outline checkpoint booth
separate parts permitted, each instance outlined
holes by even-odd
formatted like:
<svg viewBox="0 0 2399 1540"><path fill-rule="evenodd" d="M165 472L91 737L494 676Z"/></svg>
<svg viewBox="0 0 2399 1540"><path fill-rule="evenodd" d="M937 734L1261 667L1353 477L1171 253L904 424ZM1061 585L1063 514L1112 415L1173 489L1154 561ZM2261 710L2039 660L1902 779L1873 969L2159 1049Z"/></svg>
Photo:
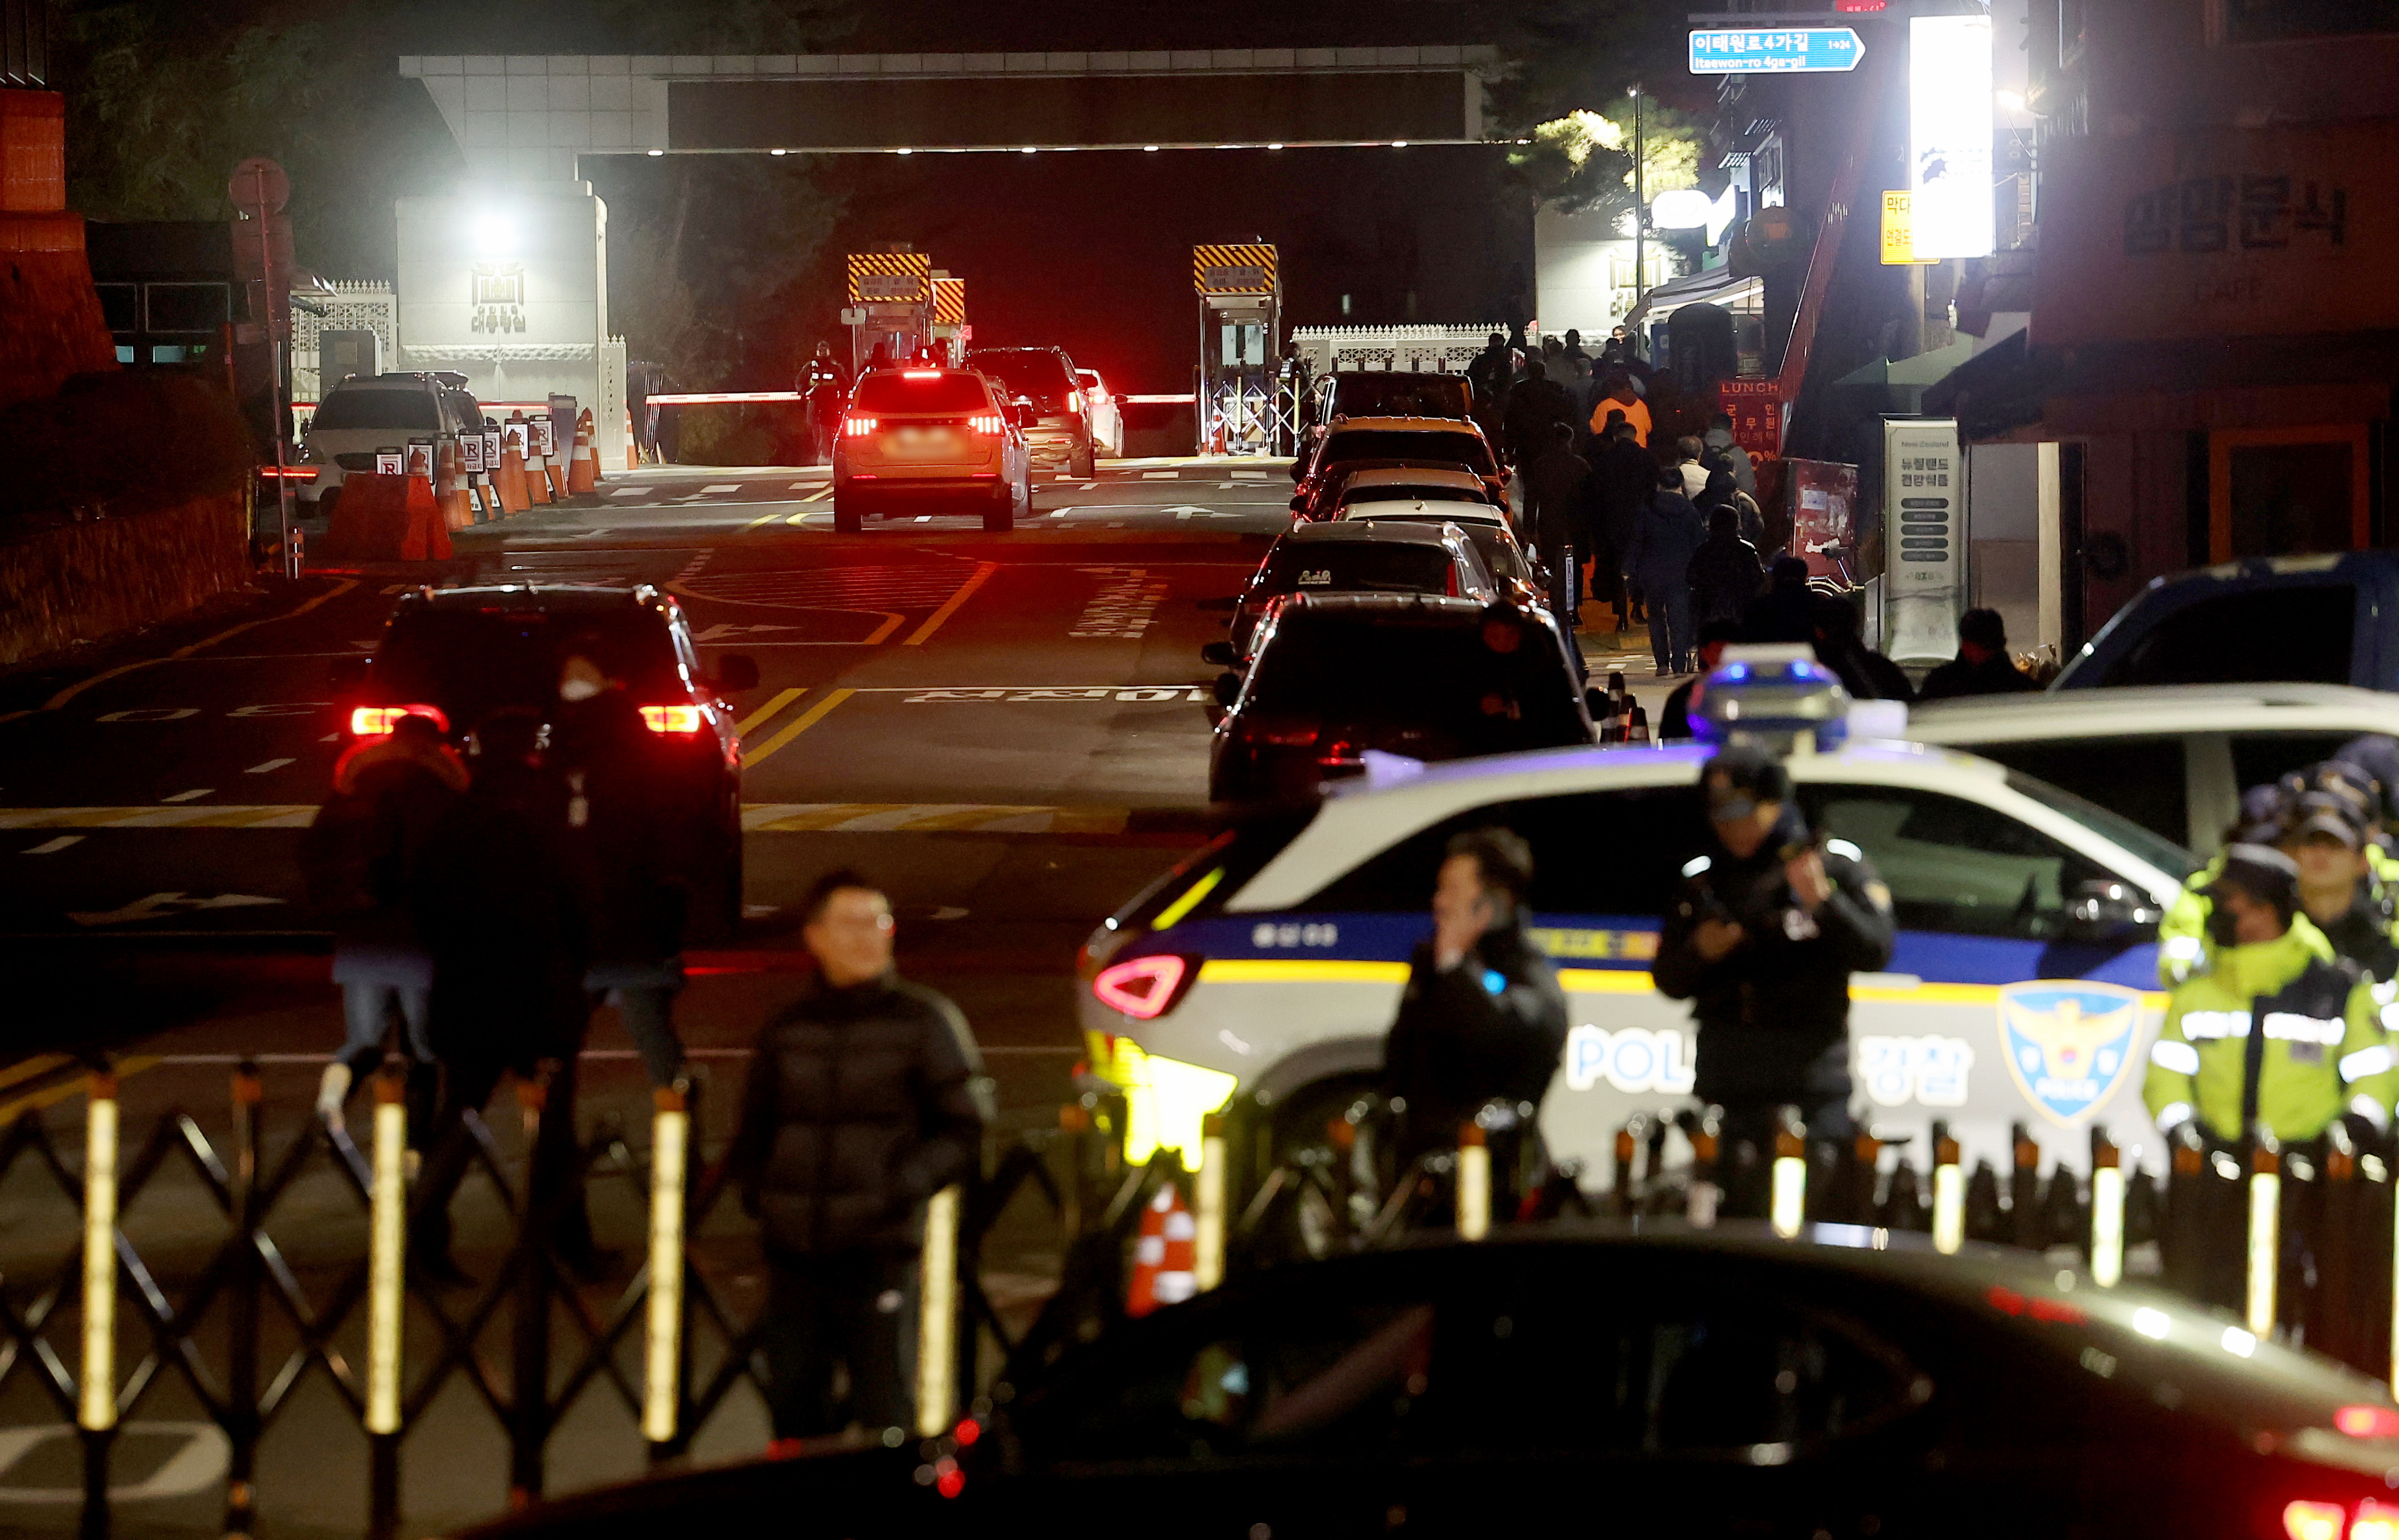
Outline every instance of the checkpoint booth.
<svg viewBox="0 0 2399 1540"><path fill-rule="evenodd" d="M1265 456L1276 452L1281 287L1276 247L1268 243L1194 246L1194 280L1200 309L1200 354L1198 401L1200 449L1203 454Z"/></svg>
<svg viewBox="0 0 2399 1540"><path fill-rule="evenodd" d="M935 341L948 343L948 356L953 362L959 361L972 341L972 326L967 320L966 298L966 281L937 269L932 277L933 297L932 334Z"/></svg>

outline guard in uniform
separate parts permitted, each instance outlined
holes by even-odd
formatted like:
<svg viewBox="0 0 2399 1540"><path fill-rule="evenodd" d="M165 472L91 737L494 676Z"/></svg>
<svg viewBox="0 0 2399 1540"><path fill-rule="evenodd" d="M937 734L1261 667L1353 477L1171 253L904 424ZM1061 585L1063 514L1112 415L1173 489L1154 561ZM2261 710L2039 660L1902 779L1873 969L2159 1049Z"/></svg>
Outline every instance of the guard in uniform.
<svg viewBox="0 0 2399 1540"><path fill-rule="evenodd" d="M2277 845L2297 865L2299 908L2327 938L2338 957L2355 965L2370 983L2384 986L2399 974L2399 900L2369 859L2370 836L2347 800L2325 793L2310 793L2299 799Z"/></svg>
<svg viewBox="0 0 2399 1540"><path fill-rule="evenodd" d="M834 437L847 403L851 383L848 374L834 356L830 344L820 341L799 386L805 401L810 464L830 463Z"/></svg>
<svg viewBox="0 0 2399 1540"><path fill-rule="evenodd" d="M1725 1182L1727 1213L1763 1216L1777 1111L1796 1105L1812 1138L1845 1142L1851 1135L1849 1025L1849 975L1885 968L1895 938L1891 894L1861 851L1845 840L1818 840L1806 827L1783 764L1761 750L1736 747L1709 759L1701 778L1717 849L1691 865L1665 917L1652 975L1668 998L1691 1001L1697 1030L1696 1094L1724 1109L1723 1150L1735 1153L1744 1142L1758 1153L1755 1167L1731 1166Z"/></svg>

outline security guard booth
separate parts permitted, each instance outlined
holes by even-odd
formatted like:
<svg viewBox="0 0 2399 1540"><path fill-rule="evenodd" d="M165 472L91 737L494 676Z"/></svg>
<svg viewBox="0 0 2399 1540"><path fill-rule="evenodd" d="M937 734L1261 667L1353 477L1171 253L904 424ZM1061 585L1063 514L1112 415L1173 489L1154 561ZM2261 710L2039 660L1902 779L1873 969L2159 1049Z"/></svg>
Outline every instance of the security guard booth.
<svg viewBox="0 0 2399 1540"><path fill-rule="evenodd" d="M933 336L934 290L929 253L903 249L847 254L847 302L841 320L852 330L852 375L862 373L879 344L889 362L905 363Z"/></svg>
<svg viewBox="0 0 2399 1540"><path fill-rule="evenodd" d="M966 318L966 280L935 269L932 279L934 299L931 330L934 341L948 343L948 356L953 363L960 361L972 341L972 329Z"/></svg>
<svg viewBox="0 0 2399 1540"><path fill-rule="evenodd" d="M1195 246L1194 275L1200 321L1198 405L1202 453L1261 456L1272 453L1276 440L1277 364L1281 291L1276 248L1269 243Z"/></svg>

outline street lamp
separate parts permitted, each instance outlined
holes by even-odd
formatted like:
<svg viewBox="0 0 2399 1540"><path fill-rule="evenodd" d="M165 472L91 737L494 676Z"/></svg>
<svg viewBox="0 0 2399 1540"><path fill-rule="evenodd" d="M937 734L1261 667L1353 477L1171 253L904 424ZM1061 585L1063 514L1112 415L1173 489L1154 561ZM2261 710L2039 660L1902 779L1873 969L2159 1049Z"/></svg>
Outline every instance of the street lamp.
<svg viewBox="0 0 2399 1540"><path fill-rule="evenodd" d="M1713 202L1704 192L1691 187L1662 192L1650 207L1650 224L1658 229L1681 230L1703 228L1709 224L1713 211Z"/></svg>
<svg viewBox="0 0 2399 1540"><path fill-rule="evenodd" d="M1633 183L1635 198L1635 259L1633 308L1639 308L1646 291L1646 240L1648 214L1644 181L1645 144L1641 100L1643 88L1637 82L1627 88L1633 102L1634 151Z"/></svg>

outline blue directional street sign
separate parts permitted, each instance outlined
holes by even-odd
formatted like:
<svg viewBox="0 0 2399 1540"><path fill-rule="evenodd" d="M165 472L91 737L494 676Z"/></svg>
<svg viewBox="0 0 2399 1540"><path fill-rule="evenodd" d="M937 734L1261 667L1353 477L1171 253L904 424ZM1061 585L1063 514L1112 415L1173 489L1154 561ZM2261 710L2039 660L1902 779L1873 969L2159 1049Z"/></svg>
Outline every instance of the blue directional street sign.
<svg viewBox="0 0 2399 1540"><path fill-rule="evenodd" d="M1853 70L1864 55L1863 41L1851 27L1770 27L1691 30L1689 36L1689 69L1695 75L1769 73L1839 73Z"/></svg>

